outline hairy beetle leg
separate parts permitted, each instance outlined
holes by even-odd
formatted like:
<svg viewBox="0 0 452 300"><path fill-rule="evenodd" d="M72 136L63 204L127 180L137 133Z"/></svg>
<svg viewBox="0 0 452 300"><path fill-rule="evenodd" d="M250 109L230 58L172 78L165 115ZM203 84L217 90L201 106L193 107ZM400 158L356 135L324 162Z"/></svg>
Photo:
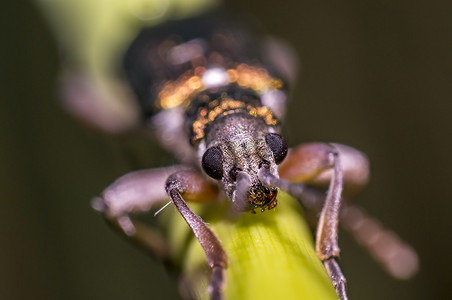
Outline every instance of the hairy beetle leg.
<svg viewBox="0 0 452 300"><path fill-rule="evenodd" d="M220 241L213 232L202 219L191 210L182 196L193 200L202 198L216 191L211 189L211 186L206 183L197 172L189 170L183 170L175 173L169 177L166 183L166 190L172 201L193 232L200 243L206 254L208 264L212 271L210 283L208 289L212 300L218 300L223 299L222 292L225 280L224 272L228 262L228 258L226 253L222 246Z"/></svg>
<svg viewBox="0 0 452 300"><path fill-rule="evenodd" d="M94 199L92 204L95 209L102 212L109 225L152 254L165 259L170 252L163 236L157 231L130 218L129 214L149 211L154 204L162 202L169 196L176 207L193 231L203 247L206 253L209 266L212 270L212 277L209 289L211 293L211 299L216 300L222 299L222 291L224 280L224 269L227 264L227 256L221 245L220 241L202 220L202 219L190 210L182 196L187 200L198 202L208 202L215 198L218 192L217 188L207 183L195 170L182 170L183 166L175 166L166 168L143 170L129 173L121 177L103 191L102 195ZM168 177L170 173L174 174Z"/></svg>
<svg viewBox="0 0 452 300"><path fill-rule="evenodd" d="M181 168L179 165L173 167L142 170L129 173L119 178L104 190L100 196L93 199L92 204L93 208L101 212L109 225L117 231L150 253L164 259L168 258L169 248L164 237L157 231L137 221L133 221L129 216L131 214L149 211L153 205L164 201L167 197L164 187L165 182L168 175Z"/></svg>
<svg viewBox="0 0 452 300"><path fill-rule="evenodd" d="M419 259L415 250L392 231L387 229L377 220L368 214L361 208L355 205L344 203L345 204L341 211L340 218L342 226L349 231L358 243L369 252L372 257L393 277L399 279L408 279L415 275L419 268Z"/></svg>
<svg viewBox="0 0 452 300"><path fill-rule="evenodd" d="M343 172L337 150L333 148L328 155L330 161L333 166L333 175L331 179L326 198L323 208L321 212L317 228L316 237L316 251L323 263L332 281L338 295L343 300L348 299L346 293L346 281L344 276L341 271L339 266L335 260L339 255L340 251L338 243L338 232L339 216L342 198L341 199L343 184Z"/></svg>
<svg viewBox="0 0 452 300"><path fill-rule="evenodd" d="M360 207L351 203L350 198L354 197L367 184L370 175L368 159L363 153L351 147L339 144L333 144L339 153L343 172L343 201L340 213L340 224L351 233L357 242L362 245L381 266L392 276L398 279L407 279L415 275L419 267L419 259L415 250L392 231L387 229L377 220L368 214ZM309 208L314 215L320 211L325 200L324 192L312 187L327 188L334 172L331 168L326 170L322 164L323 159L315 154L327 150L318 143L309 143L290 150L287 158L280 166L280 176L291 181L286 183L286 190L300 200L303 206ZM290 182L305 182L308 186ZM324 169L319 173L315 171Z"/></svg>
<svg viewBox="0 0 452 300"><path fill-rule="evenodd" d="M344 300L348 299L346 293L346 280L334 258L339 258L338 231L339 217L343 184L343 172L340 161L338 152L334 146L327 144L316 143L301 146L290 153L286 161L293 161L293 165L285 165L287 169L279 174L287 176L292 181L307 181L316 177L324 171L333 168L333 173L330 181L327 195L321 211L316 233L316 253L323 263L340 299ZM306 196L310 197L312 196L307 186L300 184L295 185L288 181L282 180L274 176L268 171L261 169L259 176L263 183L267 185L277 186L298 198L302 199ZM301 152L304 155L294 158L294 157ZM284 168L284 164L280 166Z"/></svg>
<svg viewBox="0 0 452 300"><path fill-rule="evenodd" d="M336 292L341 300L346 300L348 299L346 291L346 279L341 270L335 258L330 258L322 262L331 280L336 291Z"/></svg>
<svg viewBox="0 0 452 300"><path fill-rule="evenodd" d="M324 172L332 169L332 173L329 182L328 192L321 211L316 233L316 253L323 263L334 286L338 295L342 299L347 299L345 283L345 278L340 269L335 259L339 257L340 250L338 244L338 229L340 210L342 201L343 177L343 170L341 163L339 152L334 145L319 143L313 143L300 146L290 152L284 163L280 167L280 175L290 181L281 180L264 171L261 174L262 181L268 185L275 185L288 192L294 196L301 199L301 203L308 203L309 209L318 205L316 198L316 194L308 189L310 188L298 182L305 182L307 185ZM296 186L290 182L297 182ZM308 198L307 201L303 198Z"/></svg>

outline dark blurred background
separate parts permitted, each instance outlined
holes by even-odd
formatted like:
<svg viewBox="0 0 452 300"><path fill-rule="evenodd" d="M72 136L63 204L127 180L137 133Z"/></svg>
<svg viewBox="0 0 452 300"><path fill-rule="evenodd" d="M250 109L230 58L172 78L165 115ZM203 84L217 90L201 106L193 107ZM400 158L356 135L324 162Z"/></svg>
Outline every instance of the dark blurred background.
<svg viewBox="0 0 452 300"><path fill-rule="evenodd" d="M450 299L451 269L452 192L451 159L452 107L452 4L448 1L269 1L235 0L228 1L232 8L257 18L270 34L285 38L294 46L301 59L301 70L287 118L285 131L291 145L309 141L335 141L353 146L369 154L373 167L371 184L359 198L363 207L417 248L421 261L420 273L411 281L397 281L386 275L346 233L341 233L342 265L349 282L350 299ZM174 162L151 143L120 140L94 133L81 126L59 108L56 93L56 81L59 69L58 48L47 24L31 1L11 1L1 10L0 77L0 299L177 299L175 280L162 266L114 234L90 207L89 200L117 177L135 168L123 151L125 146L149 154L149 166L169 164Z"/></svg>

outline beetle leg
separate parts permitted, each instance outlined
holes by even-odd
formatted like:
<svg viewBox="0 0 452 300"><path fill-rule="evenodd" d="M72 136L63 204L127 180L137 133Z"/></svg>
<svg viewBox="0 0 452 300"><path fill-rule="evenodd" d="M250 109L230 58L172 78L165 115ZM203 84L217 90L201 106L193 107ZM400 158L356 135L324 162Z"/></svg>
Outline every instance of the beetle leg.
<svg viewBox="0 0 452 300"><path fill-rule="evenodd" d="M111 226L130 239L146 249L148 251L162 258L166 258L169 252L164 237L156 230L154 230L136 221L130 219L129 214L149 211L154 204L164 201L167 197L164 187L166 178L174 171L181 168L180 166L154 169L142 170L129 173L119 178L102 192L101 196L93 199L92 204L93 208L103 213L106 220Z"/></svg>
<svg viewBox="0 0 452 300"><path fill-rule="evenodd" d="M342 201L343 175L343 171L341 166L339 154L336 150L332 150L329 154L329 158L333 166L333 174L323 208L321 212L317 228L316 237L316 250L317 254L323 262L328 274L332 281L337 293L342 300L348 299L346 293L346 280L336 260L339 256L340 250L338 243L338 233L339 215Z"/></svg>
<svg viewBox="0 0 452 300"><path fill-rule="evenodd" d="M333 173L330 181L327 195L321 211L316 233L316 250L317 256L321 259L334 286L339 297L343 300L348 299L346 293L346 280L336 260L339 256L340 251L338 243L338 232L339 216L342 198L341 198L343 186L343 173L339 153L334 147L326 144L316 144L320 151L318 152L321 156L316 159L321 163L313 168L313 174L318 172L317 168L322 171L327 169L333 167Z"/></svg>
<svg viewBox="0 0 452 300"><path fill-rule="evenodd" d="M383 227L379 221L369 215L361 208L355 205L344 203L345 204L341 211L340 218L342 226L349 231L361 246L363 246L380 265L393 277L399 279L408 279L414 275L418 270L419 266L419 261L418 256L415 250L392 231Z"/></svg>
<svg viewBox="0 0 452 300"><path fill-rule="evenodd" d="M370 167L367 157L361 152L351 147L339 144L310 143L308 144L303 144L295 148L290 149L287 156L280 166L278 170L280 177L294 183L300 183L302 182L314 187L327 188L331 181L334 170L329 159L329 153L334 146L340 157L343 173L343 193L345 198L351 198L361 191L366 185L369 180L370 174Z"/></svg>
<svg viewBox="0 0 452 300"><path fill-rule="evenodd" d="M344 228L350 232L353 236L390 275L399 279L406 279L412 277L417 271L420 264L415 250L392 231L383 227L380 222L368 214L362 209L349 201L345 201L340 212L340 222ZM280 176L293 182L302 181L314 187L326 188L331 180L333 172L332 168L326 169L323 160L314 153L321 153L325 148L316 143L302 145L289 151L289 155L280 167ZM369 179L369 162L364 154L353 148L344 145L334 144L340 155L344 178L344 187L343 196L348 200L357 194L367 183ZM324 194L307 186L302 187L297 184L289 184L288 190L302 202L303 206L312 209L315 213L319 212L324 202ZM323 170L319 174L317 170Z"/></svg>
<svg viewBox="0 0 452 300"><path fill-rule="evenodd" d="M338 234L339 215L342 199L341 197L343 185L343 171L338 150L332 145L317 143L301 146L290 153L286 159L293 165L281 165L280 174L292 181L299 182L307 182L318 176L323 172L332 168L333 172L329 184L328 192L320 214L317 228L316 239L316 250L317 256L321 259L334 286L338 295L342 299L348 299L345 290L346 281L335 259L339 257ZM316 201L315 193L311 191L304 185L294 185L287 181L281 180L273 176L268 172L262 169L260 176L264 184L275 186L275 185L301 199L307 199L308 207L312 207L318 204ZM296 156L302 152L302 156Z"/></svg>
<svg viewBox="0 0 452 300"><path fill-rule="evenodd" d="M225 280L225 269L228 263L227 255L219 240L213 232L202 219L189 208L184 199L195 199L202 198L202 195L206 193L207 183L203 186L199 184L202 179L199 174L193 171L179 171L170 176L166 183L166 190L172 201L195 235L206 253L208 265L212 269L212 273L209 288L210 296L212 300L218 300L222 299L222 291Z"/></svg>
<svg viewBox="0 0 452 300"><path fill-rule="evenodd" d="M302 145L289 151L288 156L280 166L279 173L282 179L277 178L267 173L263 173L259 176L265 184L279 187L299 199L302 205L314 214L320 212L325 202L325 194L319 188L327 188L335 180L333 176L335 168L331 168L331 164L325 158L331 149L328 145L316 143ZM392 276L399 279L406 279L414 275L418 269L418 257L414 249L402 240L393 232L383 227L379 222L355 205L345 202L339 214L340 222L353 236L385 269ZM333 144L340 156L343 174L344 197L351 198L365 186L369 178L369 164L365 155L357 150L347 146L338 144ZM332 273L337 273L338 267L335 261L330 260L326 268Z"/></svg>

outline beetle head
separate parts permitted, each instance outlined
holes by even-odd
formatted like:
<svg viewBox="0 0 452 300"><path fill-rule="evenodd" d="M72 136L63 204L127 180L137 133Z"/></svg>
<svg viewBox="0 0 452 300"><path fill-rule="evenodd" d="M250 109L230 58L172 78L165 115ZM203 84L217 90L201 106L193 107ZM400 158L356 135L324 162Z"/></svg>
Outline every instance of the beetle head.
<svg viewBox="0 0 452 300"><path fill-rule="evenodd" d="M226 120L221 120L209 130L209 146L203 154L201 164L206 174L215 179L221 181L228 198L232 199L234 208L239 211L249 211L270 209L276 206L277 188L264 185L258 177L258 172L262 167L278 178L277 164L283 160L287 153L287 146L284 140L280 135L275 133L259 119L251 116L237 114L232 116L227 116Z"/></svg>

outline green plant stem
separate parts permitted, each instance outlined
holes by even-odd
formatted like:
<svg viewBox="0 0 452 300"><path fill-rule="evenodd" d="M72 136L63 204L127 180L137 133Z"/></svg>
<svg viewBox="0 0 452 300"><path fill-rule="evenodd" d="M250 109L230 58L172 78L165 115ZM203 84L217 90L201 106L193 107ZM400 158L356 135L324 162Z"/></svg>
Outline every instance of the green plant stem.
<svg viewBox="0 0 452 300"><path fill-rule="evenodd" d="M286 194L279 195L278 205L275 209L256 214L246 213L232 217L228 217L224 206L218 205L210 207L206 213L201 213L204 219L215 232L221 241L229 256L229 265L227 269L227 283L225 289L226 299L261 299L337 299L333 286L314 250L312 235L304 220L298 203ZM197 299L208 299L207 286L210 273L207 267L205 255L199 243L190 232L187 226L179 215L174 214L172 221L170 233L172 244L173 255L179 259L185 280L193 291ZM200 209L193 207L196 211Z"/></svg>

